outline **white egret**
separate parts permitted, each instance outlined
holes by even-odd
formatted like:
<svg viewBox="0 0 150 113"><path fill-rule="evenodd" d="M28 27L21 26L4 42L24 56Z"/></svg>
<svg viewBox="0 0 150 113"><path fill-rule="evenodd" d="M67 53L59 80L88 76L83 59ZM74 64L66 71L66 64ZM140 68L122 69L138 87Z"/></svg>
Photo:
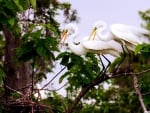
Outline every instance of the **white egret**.
<svg viewBox="0 0 150 113"><path fill-rule="evenodd" d="M108 65L107 65L105 69L105 67L100 57L99 57L101 61L103 67L102 71L106 72L105 71L108 69L106 68L110 65L110 61L103 55L106 54L111 54L112 56L119 57L121 52L123 52L122 48L120 44L112 40L106 42L106 41L97 40L93 41L95 40L89 40L90 35L82 39L79 40L81 41L77 41L78 35L79 37L79 32L78 28L75 24L69 23L71 24L66 25L65 29L61 37L62 38L61 42L62 44L64 43L68 43L68 46L70 50L74 53L78 55L82 55L88 53L86 52L90 52L98 54L103 56L105 60L109 61L108 62ZM66 39L66 38L68 38L67 42Z"/></svg>
<svg viewBox="0 0 150 113"><path fill-rule="evenodd" d="M94 50L96 53L101 54L109 54L115 57L119 57L121 52L122 54L123 52L121 45L113 40L107 41L107 42L99 40L90 40L88 41L84 41L86 42L82 43L84 47L88 49L89 50Z"/></svg>
<svg viewBox="0 0 150 113"><path fill-rule="evenodd" d="M119 52L123 52L121 46L121 45L116 42L112 40L107 42L103 41L97 41L89 40L89 36L85 37L79 41L77 41L78 35L79 37L79 31L78 27L74 24L70 23L71 24L67 24L63 33L61 43L68 43L68 46L70 50L74 53L78 55L82 55L88 53L86 52L91 52L101 54L110 54L116 57L120 56L119 55L118 51ZM68 38L67 42L66 39L66 38Z"/></svg>
<svg viewBox="0 0 150 113"><path fill-rule="evenodd" d="M74 24L72 23L68 23L70 24L67 24L65 28L61 38L62 38L61 41L62 44L67 43L70 50L74 53L78 55L83 55L87 53L87 49L82 46L81 39L80 41L75 38L78 38L79 36L79 31L78 27ZM67 37L67 42L66 40Z"/></svg>
<svg viewBox="0 0 150 113"><path fill-rule="evenodd" d="M95 39L95 35L96 36L102 41L107 41L105 42L112 40L119 42L122 46L123 51L124 53L122 58L115 71L117 70L120 65L123 61L126 55L127 52L129 55L129 61L130 63L130 54L131 50L133 52L135 48L138 44L147 43L149 43L150 42L148 38L144 36L149 34L149 31L143 28L131 26L123 24L113 24L110 26L110 30L105 34L102 32L105 32L107 30L107 26L105 22L101 21L97 21L94 25L94 30L93 28L92 35L91 34L90 39ZM129 63L129 68L130 68L130 64ZM97 41L97 38L96 39Z"/></svg>
<svg viewBox="0 0 150 113"><path fill-rule="evenodd" d="M103 21L97 21L94 25L93 34L94 36L97 31L97 34L100 40L106 41L111 40L115 40L121 43L125 48L122 49L128 48L126 49L133 51L134 51L136 45L144 43L148 43L150 42L148 38L147 38L144 36L149 34L149 31L145 29L140 27L136 27L123 24L112 24L110 27L110 31L106 34L102 33L106 30L107 30L107 26L105 22Z"/></svg>
<svg viewBox="0 0 150 113"><path fill-rule="evenodd" d="M107 41L95 40L90 40L85 42L84 41L83 46L90 50L92 49L93 51L93 49L98 52L96 53L103 56L106 61L107 59L108 65L106 67L104 66L103 61L102 62L100 55L99 57L101 61L103 67L102 71L103 69L104 71L105 72L111 63L108 59L108 58L105 57L104 54L109 54L115 57L120 57L120 54L123 53L123 50L121 45L117 42L113 40L108 41L106 42ZM97 36L98 35L94 36L97 37Z"/></svg>

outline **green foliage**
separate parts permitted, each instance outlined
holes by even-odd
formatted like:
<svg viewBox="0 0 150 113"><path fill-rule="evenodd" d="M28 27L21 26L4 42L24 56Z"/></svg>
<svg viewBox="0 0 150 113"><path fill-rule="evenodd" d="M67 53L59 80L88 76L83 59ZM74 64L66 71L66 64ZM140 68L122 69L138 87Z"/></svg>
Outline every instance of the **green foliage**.
<svg viewBox="0 0 150 113"><path fill-rule="evenodd" d="M99 62L95 55L90 53L87 54L86 57L84 57L78 56L72 53L64 52L65 53L61 53L57 58L57 59L61 59L60 65L61 64L67 67L68 71L60 77L60 81L58 82L63 82L61 81L65 78L67 78L70 84L71 85L77 87L75 88L80 88L81 86L83 87L90 83L95 78L100 75L100 71Z"/></svg>
<svg viewBox="0 0 150 113"><path fill-rule="evenodd" d="M150 30L150 9L149 9L145 11L139 11L139 13L141 17L144 21L146 24L144 24L145 27Z"/></svg>
<svg viewBox="0 0 150 113"><path fill-rule="evenodd" d="M68 79L68 84L66 88L67 92L67 97L65 98L59 95L55 92L50 92L47 99L43 99L40 103L45 104L52 107L54 113L64 113L71 104L73 100L72 99L76 97L80 90L85 87L89 84L96 78L101 75L101 66L100 62L94 54L89 53L85 56L78 56L72 53L67 52L61 53L55 59L55 52L59 52L58 47L58 42L60 35L59 22L54 18L59 15L58 11L63 11L65 18L65 22L69 22L73 21L78 20L77 14L77 10L71 10L71 4L58 2L57 0L0 0L0 28L1 32L5 27L9 32L16 40L17 45L11 50L15 50L15 56L13 56L13 61L17 61L17 65L25 62L29 62L32 70L30 70L35 78L34 79L35 84L43 79L41 78L46 78L46 74L52 70L53 66L53 62L56 60L60 60L60 64L66 67L67 71L60 77L59 82L61 83L64 79ZM129 77L121 77L111 81L111 87L106 89L101 85L96 86L87 93L82 100L77 106L75 111L82 113L110 113L114 112L121 113L134 113L141 112L140 104L139 103L137 97L134 92L133 87L132 79ZM149 69L149 65L148 63L149 59L150 45L148 44L143 44L136 47L135 54L140 54L140 60L134 61L137 58L133 56L131 64L133 71L139 72L145 69ZM147 93L150 88L149 84L150 80L149 77L149 73L146 73L139 79L141 91L143 94L144 101L148 107L150 105L150 99ZM0 83L3 79L6 75L4 67L4 63L5 47L7 47L3 34L0 34ZM27 19L20 20L17 15L21 14L23 18L25 11L31 7L34 9L34 16L33 20ZM150 19L149 15L150 11L148 10L145 12L140 12L141 17L145 20L146 24L146 28L150 29ZM116 59L111 68L113 70L116 65L121 61L121 57ZM12 96L14 98L19 98L20 95L13 93ZM0 104L0 112L4 108ZM125 69L124 65L120 65L124 71ZM128 60L124 60L124 64L126 64Z"/></svg>
<svg viewBox="0 0 150 113"><path fill-rule="evenodd" d="M53 112L56 113L63 113L65 111L64 106L65 102L64 104L65 100L65 98L55 92L51 92L53 93L49 93L47 99L43 99L40 103L47 105L51 105L53 109Z"/></svg>
<svg viewBox="0 0 150 113"><path fill-rule="evenodd" d="M24 1L20 0L6 0L8 1L4 0L1 0L0 3L1 7L0 8L0 29L3 29L1 28L3 24L4 25L5 25L9 27L11 26L11 27L15 25L16 23L17 21L18 23L17 13L20 12L24 11L25 10L30 7L29 1L27 0L22 0Z"/></svg>
<svg viewBox="0 0 150 113"><path fill-rule="evenodd" d="M39 30L38 31L25 34L22 38L24 41L24 42L21 46L21 47L17 49L17 55L18 59L25 61L30 60L36 57L37 56L39 56L46 60L52 60L50 59L54 60L55 58L53 53L54 51L58 51L57 45L58 43L56 39L56 38L49 36L44 37L46 38L41 38L42 34L41 32L43 31Z"/></svg>
<svg viewBox="0 0 150 113"><path fill-rule="evenodd" d="M1 65L0 68L0 82L1 84L6 74L3 67Z"/></svg>
<svg viewBox="0 0 150 113"><path fill-rule="evenodd" d="M149 60L150 58L149 53L150 55L150 44L139 44L141 45L137 45L135 49L135 54L137 54L135 55L140 54L142 60L145 61Z"/></svg>
<svg viewBox="0 0 150 113"><path fill-rule="evenodd" d="M29 41L31 42L23 43L23 45L21 47L16 50L16 53L18 60L26 62L24 61L27 61L33 59L35 55L36 56L37 55L36 52L33 47L34 44L33 41Z"/></svg>
<svg viewBox="0 0 150 113"><path fill-rule="evenodd" d="M20 0L13 0L13 1L17 7L20 11L23 11L23 8L21 4L20 5Z"/></svg>
<svg viewBox="0 0 150 113"><path fill-rule="evenodd" d="M93 113L110 113L114 112L121 113L134 113L141 112L141 108L139 107L140 105L137 97L134 92L132 84L132 80L131 78L126 76L127 77L123 77L116 79L111 80L111 84L112 84L108 89L104 89L102 85L98 86L97 86L88 93L82 102L84 102L85 101L83 108L81 111L81 113L88 113L88 110L92 112ZM86 104L86 100L90 102Z"/></svg>
<svg viewBox="0 0 150 113"><path fill-rule="evenodd" d="M31 6L32 4L33 9L36 9L36 0L30 0Z"/></svg>
<svg viewBox="0 0 150 113"><path fill-rule="evenodd" d="M65 4L57 1L58 0L0 0L0 56L0 85L4 77L8 78L7 74L9 74L4 70L12 70L14 71L18 65L22 68L26 63L27 65L23 68L26 68L26 66L30 66L28 67L27 67L28 72L26 72L26 69L22 70L17 69L19 70L16 76L18 76L18 75L22 77L19 72L22 71L29 75L33 74L33 79L34 85L38 82L42 80L44 78L46 78L46 74L51 71L53 67L53 63L56 59L55 58L55 52L58 52L58 42L60 35L60 33L59 24L55 18L58 14L59 15L58 11L67 11L71 10L71 6L68 10L68 5L67 7L65 2ZM11 98L16 99L16 98L21 100L18 101L22 102L22 97L16 93L11 94ZM30 15L30 11L26 9L31 9L33 8L34 10L34 16L31 20L28 16ZM58 95L57 94L53 94L54 98L55 97L53 102L57 101L61 101ZM57 112L57 108L59 112L64 111L60 106L56 106L56 110ZM0 97L0 103L4 100L1 98L6 97L1 93ZM11 74L14 76L8 76L13 78L8 79L11 81L11 79L14 81L14 78L16 78L14 74ZM9 67L13 69L6 69L3 67ZM68 18L69 14L68 13L64 19ZM27 108L21 106L20 109L25 109ZM11 58L6 58L7 54ZM1 110L2 112L2 108L0 104L0 112ZM21 81L17 81L19 87L19 82L23 82ZM28 87L29 83L24 85ZM7 108L11 111L12 108ZM10 61L5 61L7 59ZM9 84L7 85L11 88ZM13 88L15 89L13 90L19 90L17 89ZM19 111L24 112L24 110ZM51 103L54 104L58 104L56 103ZM7 52L6 50L8 50L8 53ZM30 95L29 93L28 98ZM37 105L36 108L38 108ZM9 66L6 65L11 65ZM14 64L14 69L13 67Z"/></svg>
<svg viewBox="0 0 150 113"><path fill-rule="evenodd" d="M33 32L32 33L33 29L36 29L36 25L33 25L33 24L29 26L29 31L32 31L28 33L27 33L22 36L22 40L26 42L27 43L32 43L31 46L32 44L32 48L34 48L38 55L43 56L48 59L48 57L50 54L50 52L52 56L51 50L52 51L58 51L57 45L58 45L57 39L58 36L58 32L56 31L55 30L54 26L50 26L49 24L41 24L41 29ZM57 37L51 36L45 34L43 30L47 30L45 29L51 30L51 32L53 32L55 36L57 36Z"/></svg>
<svg viewBox="0 0 150 113"><path fill-rule="evenodd" d="M16 92L15 92L11 94L13 98L18 99L20 96L21 95Z"/></svg>
<svg viewBox="0 0 150 113"><path fill-rule="evenodd" d="M121 54L121 56L116 58L111 64L112 65L110 65L108 70L110 71L108 72L113 72L117 67L119 63L121 63L123 58L123 54ZM125 59L124 58L124 60L125 60Z"/></svg>
<svg viewBox="0 0 150 113"><path fill-rule="evenodd" d="M149 95L150 91L149 93L150 86L149 82L150 84L150 79L149 78L150 72L146 72L148 73L143 74L143 76L140 76L140 77L139 81L140 79L139 83L142 95L144 102L147 107L147 109L150 109L150 100L149 102L150 98ZM148 69L149 69L149 68L148 67Z"/></svg>

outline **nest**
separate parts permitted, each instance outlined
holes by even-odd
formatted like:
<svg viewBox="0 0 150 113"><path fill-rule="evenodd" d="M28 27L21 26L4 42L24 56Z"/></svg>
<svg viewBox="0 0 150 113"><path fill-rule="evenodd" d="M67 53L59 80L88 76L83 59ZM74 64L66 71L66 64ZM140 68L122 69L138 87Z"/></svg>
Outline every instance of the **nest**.
<svg viewBox="0 0 150 113"><path fill-rule="evenodd" d="M50 106L42 105L40 103L29 100L27 101L14 101L6 103L3 105L2 113L53 113L52 108Z"/></svg>

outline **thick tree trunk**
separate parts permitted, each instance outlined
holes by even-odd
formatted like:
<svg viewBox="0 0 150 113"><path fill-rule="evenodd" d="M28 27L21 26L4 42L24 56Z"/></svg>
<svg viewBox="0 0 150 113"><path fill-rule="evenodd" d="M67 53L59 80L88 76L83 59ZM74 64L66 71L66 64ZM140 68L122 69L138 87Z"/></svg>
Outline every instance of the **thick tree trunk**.
<svg viewBox="0 0 150 113"><path fill-rule="evenodd" d="M15 58L14 60L15 52L15 50L18 46L20 42L19 38L16 38L11 32L7 30L8 29L4 27L3 30L4 35L6 44L5 50L4 63L4 67L6 72L6 76L4 80L5 87L9 92L14 90L15 92L15 90L20 92L25 95L30 92L31 88L31 76L30 63L20 63L19 65L18 60L17 62Z"/></svg>

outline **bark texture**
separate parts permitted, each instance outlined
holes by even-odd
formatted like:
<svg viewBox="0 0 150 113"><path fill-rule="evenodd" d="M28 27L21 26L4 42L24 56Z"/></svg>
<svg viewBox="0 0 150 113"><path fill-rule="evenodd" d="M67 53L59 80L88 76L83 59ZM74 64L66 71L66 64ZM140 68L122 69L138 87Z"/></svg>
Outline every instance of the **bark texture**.
<svg viewBox="0 0 150 113"><path fill-rule="evenodd" d="M11 90L16 90L24 94L27 94L31 89L31 75L30 64L29 62L23 63L18 63L18 61L16 61L15 57L14 57L16 53L15 54L15 49L19 46L20 42L20 41L19 37L15 37L11 31L7 31L9 30L5 27L3 27L3 32L6 44L5 48L4 63L4 67L6 74L6 76L4 80L4 83L6 87L5 88L10 91Z"/></svg>

